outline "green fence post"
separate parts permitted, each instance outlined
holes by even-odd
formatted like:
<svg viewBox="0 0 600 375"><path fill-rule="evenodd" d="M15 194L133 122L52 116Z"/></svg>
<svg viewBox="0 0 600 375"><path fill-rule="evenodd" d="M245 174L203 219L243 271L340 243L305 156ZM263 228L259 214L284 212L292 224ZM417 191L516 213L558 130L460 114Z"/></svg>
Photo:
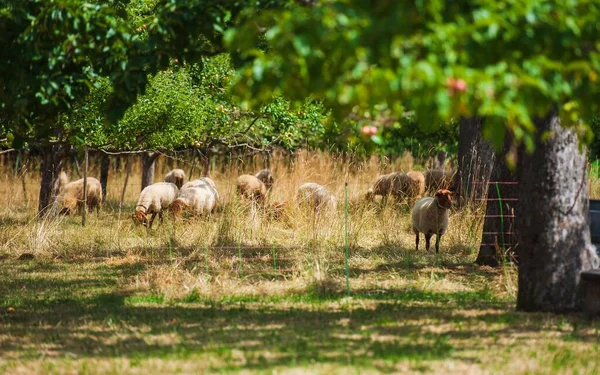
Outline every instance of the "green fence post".
<svg viewBox="0 0 600 375"><path fill-rule="evenodd" d="M345 231L345 259L346 281L346 287L347 295L349 298L350 294L349 271L349 259L348 261L349 253L348 227L348 218L349 214L348 205L348 184L346 181L345 186L345 223L344 227Z"/></svg>

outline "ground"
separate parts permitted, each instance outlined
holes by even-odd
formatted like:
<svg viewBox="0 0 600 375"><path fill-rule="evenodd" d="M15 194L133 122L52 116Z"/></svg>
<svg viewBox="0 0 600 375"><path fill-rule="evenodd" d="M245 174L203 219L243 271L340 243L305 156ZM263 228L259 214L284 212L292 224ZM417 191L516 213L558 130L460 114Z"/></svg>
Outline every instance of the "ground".
<svg viewBox="0 0 600 375"><path fill-rule="evenodd" d="M0 372L15 374L47 373L66 374L233 373L545 373L600 373L599 322L579 314L565 315L515 312L517 270L511 263L495 269L473 265L481 230L481 208L452 210L449 231L442 239L440 253L415 252L407 206L383 208L360 200L375 172L367 169L350 175L348 257L349 297L347 293L345 258L344 206L318 219L293 207L288 209L284 218L273 222L232 197L235 172L215 176L225 204L212 218L179 222L168 220L152 232L135 226L130 218L138 190L130 189L122 206L114 197L120 197L123 175L115 176L101 216L91 215L83 229L77 216L35 220L35 176L26 181L28 199L19 196L22 182L6 176L0 184L4 204L0 207ZM279 178L273 193L276 199L288 200L302 180L326 183L343 203L346 171L319 173L330 162L315 157L321 168L306 163L284 174L283 168L274 170Z"/></svg>

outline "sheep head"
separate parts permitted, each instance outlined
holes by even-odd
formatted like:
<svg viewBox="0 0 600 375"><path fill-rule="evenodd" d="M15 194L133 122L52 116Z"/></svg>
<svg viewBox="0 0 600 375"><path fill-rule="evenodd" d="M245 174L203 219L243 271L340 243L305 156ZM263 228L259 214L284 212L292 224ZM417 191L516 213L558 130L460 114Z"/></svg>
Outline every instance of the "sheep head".
<svg viewBox="0 0 600 375"><path fill-rule="evenodd" d="M452 204L452 201L454 193L452 191L445 189L441 189L436 192L435 197L437 201L439 206L444 208L447 209L451 208Z"/></svg>
<svg viewBox="0 0 600 375"><path fill-rule="evenodd" d="M136 211L133 215L132 213L132 218L135 224L138 225L140 224L147 227L149 222L147 216L144 212L140 211Z"/></svg>
<svg viewBox="0 0 600 375"><path fill-rule="evenodd" d="M169 207L169 209L173 216L176 217L181 216L182 212L187 208L187 206L184 202L179 199L174 201L173 202Z"/></svg>

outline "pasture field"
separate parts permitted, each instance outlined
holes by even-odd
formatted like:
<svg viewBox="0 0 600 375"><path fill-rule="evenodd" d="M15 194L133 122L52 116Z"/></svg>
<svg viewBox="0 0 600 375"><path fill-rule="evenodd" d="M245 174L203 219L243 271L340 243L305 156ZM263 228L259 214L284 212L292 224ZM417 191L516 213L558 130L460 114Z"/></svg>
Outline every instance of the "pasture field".
<svg viewBox="0 0 600 375"><path fill-rule="evenodd" d="M263 212L254 213L233 195L235 178L240 172L258 172L262 161L212 172L224 205L212 218L175 222L168 220L151 232L133 225L131 217L139 188L140 172L134 169L123 205L118 204L125 174L111 170L107 201L98 217L91 213L86 227L81 227L79 216L35 220L38 177L30 172L23 181L6 171L0 182L0 372L13 374L50 373L63 374L240 373L587 373L600 373L599 322L582 316L516 312L517 271L510 263L497 269L474 266L482 228L482 208L453 210L448 233L442 239L439 254L422 250L415 254L408 205L379 207L361 199L381 166L378 161L353 166L324 153L303 154L290 164L274 158L272 169L276 177L273 200L291 201L296 187L307 180L322 183L332 190L340 203L337 211L317 219L291 205L281 219L269 220ZM349 184L349 298L345 282L344 184ZM412 162L408 157L382 170L410 169ZM155 181L159 181L166 170L159 164ZM597 195L598 183L591 184L592 195ZM98 177L93 167L90 176Z"/></svg>

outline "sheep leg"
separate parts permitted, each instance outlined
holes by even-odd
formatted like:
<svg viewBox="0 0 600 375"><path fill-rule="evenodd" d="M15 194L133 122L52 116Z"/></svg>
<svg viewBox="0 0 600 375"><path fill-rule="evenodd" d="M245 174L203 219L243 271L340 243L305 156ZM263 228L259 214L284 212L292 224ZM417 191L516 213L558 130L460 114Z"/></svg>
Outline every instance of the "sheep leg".
<svg viewBox="0 0 600 375"><path fill-rule="evenodd" d="M148 225L148 229L151 229L156 216L156 213L153 213L151 217L150 221Z"/></svg>
<svg viewBox="0 0 600 375"><path fill-rule="evenodd" d="M159 215L159 225L162 225L163 221L163 211L161 210L158 215Z"/></svg>
<svg viewBox="0 0 600 375"><path fill-rule="evenodd" d="M439 253L439 243L441 235L442 234L438 234L437 236L436 234L436 244L435 242L436 253Z"/></svg>
<svg viewBox="0 0 600 375"><path fill-rule="evenodd" d="M426 250L429 251L430 247L430 240L433 235L432 233L427 233L425 234L426 244Z"/></svg>
<svg viewBox="0 0 600 375"><path fill-rule="evenodd" d="M416 237L415 240L416 247L416 251L418 251L419 241L419 232L415 232Z"/></svg>

